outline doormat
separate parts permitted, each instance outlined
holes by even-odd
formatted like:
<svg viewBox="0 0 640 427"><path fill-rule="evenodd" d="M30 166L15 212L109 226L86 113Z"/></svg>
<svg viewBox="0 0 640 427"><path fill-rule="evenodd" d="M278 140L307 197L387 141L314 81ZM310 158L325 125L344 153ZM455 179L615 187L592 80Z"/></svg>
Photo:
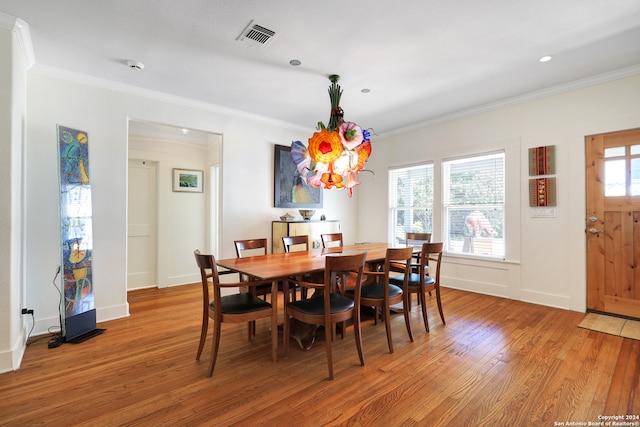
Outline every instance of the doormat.
<svg viewBox="0 0 640 427"><path fill-rule="evenodd" d="M578 327L595 331L632 339L640 340L640 321L633 320L612 316L595 313L588 313L578 326Z"/></svg>

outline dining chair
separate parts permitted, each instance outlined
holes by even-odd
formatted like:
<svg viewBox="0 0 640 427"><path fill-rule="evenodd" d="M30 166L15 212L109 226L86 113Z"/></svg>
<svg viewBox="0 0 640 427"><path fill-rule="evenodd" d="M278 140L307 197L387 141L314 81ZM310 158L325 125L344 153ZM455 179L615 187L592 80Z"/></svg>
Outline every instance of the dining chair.
<svg viewBox="0 0 640 427"><path fill-rule="evenodd" d="M382 310L382 315L384 319L389 351L389 353L393 353L393 348L390 319L391 315L390 306L396 304L403 303L403 308L409 305L405 299L409 296L402 291L407 288L409 279L411 272L411 263L413 256L413 247L407 247L405 248L388 248L384 262L381 267L381 271L368 272L367 275L375 277L375 281L361 286L360 305L366 307L375 307L376 324L377 322L378 312ZM403 310L406 329L410 340L413 341L413 337L410 324L409 314L409 310ZM398 275L397 272L403 272L403 282L401 286L390 283L390 275ZM354 291L349 289L345 293L346 296L355 299Z"/></svg>
<svg viewBox="0 0 640 427"><path fill-rule="evenodd" d="M430 243L431 241L432 233L427 233L407 232L405 236L405 242L407 247L412 246L418 246L424 243Z"/></svg>
<svg viewBox="0 0 640 427"><path fill-rule="evenodd" d="M302 251L309 251L308 239L308 235L302 235L300 236L282 236L283 245L285 253L293 252ZM300 289L302 298L307 298L308 290L307 288L301 288L295 285L290 290L292 296L292 300L295 301L297 297L297 292L298 288ZM309 281L319 281L316 279L312 279L310 275L306 275L303 279Z"/></svg>
<svg viewBox="0 0 640 427"><path fill-rule="evenodd" d="M249 339L252 340L255 320L266 318L270 318L272 353L273 362L277 361L278 346L278 335L277 312L271 304L250 293L237 293L229 295L221 296L221 288L233 288L257 284L270 285L271 289L272 301L276 301L277 284L266 281L262 281L254 283L243 282L223 283L219 282L219 274L213 255L201 254L199 250L195 250L194 253L197 264L200 269L203 293L203 310L201 334L196 360L199 360L206 340L209 317L213 322L213 335L212 350L208 373L208 377L212 376L216 361L220 342L222 322L237 323L247 322ZM209 290L211 284L213 299Z"/></svg>
<svg viewBox="0 0 640 427"><path fill-rule="evenodd" d="M405 233L405 245L408 247L420 247L424 243L430 243L431 241L432 233L410 232ZM418 262L420 257L420 253L414 253L414 260L416 261L413 266L413 271L417 273L418 271ZM411 302L411 296L409 296L409 302ZM430 291L428 295L431 295Z"/></svg>
<svg viewBox="0 0 640 427"><path fill-rule="evenodd" d="M296 251L309 251L308 239L308 235L302 235L300 236L282 236L283 245L285 253L289 253L292 252L292 247Z"/></svg>
<svg viewBox="0 0 640 427"><path fill-rule="evenodd" d="M356 346L360 360L360 364L364 366L365 362L362 347L362 339L360 325L360 290L366 256L366 252L349 255L332 256L328 254L325 259L324 283L314 283L297 280L296 285L320 290L315 297L289 303L285 310L284 334L285 358L288 353L292 318L307 324L323 324L325 332L325 345L330 381L333 377L332 342L336 323L352 320L353 324ZM348 298L342 294L339 283L346 283L346 276L355 276L356 287L354 299Z"/></svg>
<svg viewBox="0 0 640 427"><path fill-rule="evenodd" d="M321 234L321 238L323 246L323 248L334 247L339 247L343 246L344 242L343 241L343 237L342 233L330 233L326 234Z"/></svg>
<svg viewBox="0 0 640 427"><path fill-rule="evenodd" d="M427 314L426 299L427 292L435 291L438 308L442 322L446 325L442 307L440 287L440 272L442 261L443 243L423 243L420 255L417 272L412 272L409 276L408 282L405 287L406 273L399 276L390 278L390 283L399 286L403 286L403 291L409 294L404 300L408 304L402 308L406 311L411 310L410 298L410 294L415 293L418 295L418 302L421 306L425 330L429 332L428 318Z"/></svg>
<svg viewBox="0 0 640 427"><path fill-rule="evenodd" d="M234 240L234 244L236 251L237 258L243 258L249 256L258 256L267 254L267 238L257 238L259 239L254 239Z"/></svg>
<svg viewBox="0 0 640 427"><path fill-rule="evenodd" d="M250 256L261 256L267 254L267 238L258 238L256 239L234 240L234 244L236 252L237 258L244 258ZM269 286L253 286L248 289L255 295L263 296L266 300L266 296L270 293ZM257 278L240 274L240 281L253 281Z"/></svg>

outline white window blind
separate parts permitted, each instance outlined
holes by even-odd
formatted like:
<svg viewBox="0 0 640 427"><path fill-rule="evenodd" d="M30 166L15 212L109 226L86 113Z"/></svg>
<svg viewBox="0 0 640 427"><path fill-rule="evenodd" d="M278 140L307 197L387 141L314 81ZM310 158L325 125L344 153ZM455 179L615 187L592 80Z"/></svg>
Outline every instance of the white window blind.
<svg viewBox="0 0 640 427"><path fill-rule="evenodd" d="M434 168L432 163L395 169L389 171L390 240L393 244L403 245L405 241L405 233L410 232L432 232L434 193L433 182Z"/></svg>
<svg viewBox="0 0 640 427"><path fill-rule="evenodd" d="M471 156L443 161L443 230L446 251L453 253L464 253L482 256L505 258L504 233L505 187L504 177L505 161L504 152Z"/></svg>

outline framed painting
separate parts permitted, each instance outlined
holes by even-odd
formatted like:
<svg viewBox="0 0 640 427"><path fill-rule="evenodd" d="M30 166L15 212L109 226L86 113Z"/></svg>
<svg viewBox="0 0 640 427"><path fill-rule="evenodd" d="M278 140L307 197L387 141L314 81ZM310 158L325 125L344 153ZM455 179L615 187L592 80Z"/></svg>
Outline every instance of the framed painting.
<svg viewBox="0 0 640 427"><path fill-rule="evenodd" d="M323 194L322 189L310 186L306 184L298 173L295 165L291 157L291 147L285 146L275 145L274 168L274 206L284 208L322 208L323 200Z"/></svg>
<svg viewBox="0 0 640 427"><path fill-rule="evenodd" d="M173 192L203 192L203 170L195 170L181 169L173 168Z"/></svg>
<svg viewBox="0 0 640 427"><path fill-rule="evenodd" d="M529 176L534 176L554 174L556 173L555 168L555 145L549 146L542 146L529 149Z"/></svg>
<svg viewBox="0 0 640 427"><path fill-rule="evenodd" d="M529 193L530 207L539 207L556 206L556 177L552 177L546 178L529 179Z"/></svg>

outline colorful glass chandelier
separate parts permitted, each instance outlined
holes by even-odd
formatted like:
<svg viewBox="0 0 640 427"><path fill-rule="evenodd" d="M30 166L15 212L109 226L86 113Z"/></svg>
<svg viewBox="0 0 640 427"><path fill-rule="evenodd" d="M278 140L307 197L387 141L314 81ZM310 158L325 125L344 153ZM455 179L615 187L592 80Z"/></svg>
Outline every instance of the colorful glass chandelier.
<svg viewBox="0 0 640 427"><path fill-rule="evenodd" d="M344 113L340 106L340 100L343 91L338 83L339 75L332 75L328 77L332 83L328 90L331 103L331 111L328 126L318 121L317 130L308 141L308 147L299 141L294 141L291 146L291 155L299 174L305 183L314 187L330 189L335 188L349 189L349 198L353 195L353 187L361 183L355 177L363 168L371 153L370 131L353 122L347 122L343 120Z"/></svg>

